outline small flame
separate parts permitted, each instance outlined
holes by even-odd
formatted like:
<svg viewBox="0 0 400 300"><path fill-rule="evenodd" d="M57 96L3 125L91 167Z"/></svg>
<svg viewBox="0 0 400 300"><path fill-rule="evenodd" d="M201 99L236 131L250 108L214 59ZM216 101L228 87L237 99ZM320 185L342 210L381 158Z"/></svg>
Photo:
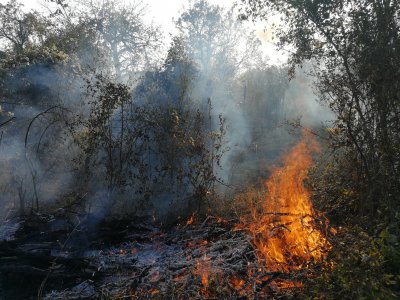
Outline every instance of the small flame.
<svg viewBox="0 0 400 300"><path fill-rule="evenodd" d="M151 288L153 289L150 289L150 294L153 296L158 294L161 292L157 289L155 288Z"/></svg>
<svg viewBox="0 0 400 300"><path fill-rule="evenodd" d="M202 291L204 295L207 295L208 293L209 282L209 278L211 271L212 265L211 267L211 262L210 258L205 255L202 258L197 261L195 270L193 271L193 275L199 276L201 277Z"/></svg>
<svg viewBox="0 0 400 300"><path fill-rule="evenodd" d="M237 277L232 277L230 281L230 282L236 290L238 290L242 289L245 283L245 281L244 280Z"/></svg>
<svg viewBox="0 0 400 300"><path fill-rule="evenodd" d="M188 220L187 220L186 224L189 225L193 224L195 215L194 212Z"/></svg>

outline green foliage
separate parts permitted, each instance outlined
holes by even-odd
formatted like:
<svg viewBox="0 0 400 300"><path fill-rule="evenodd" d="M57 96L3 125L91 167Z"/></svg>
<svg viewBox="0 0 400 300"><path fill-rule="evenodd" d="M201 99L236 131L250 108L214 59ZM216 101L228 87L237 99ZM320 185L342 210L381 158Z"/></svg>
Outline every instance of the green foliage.
<svg viewBox="0 0 400 300"><path fill-rule="evenodd" d="M338 118L332 128L328 129L326 150L331 151L319 164L310 182L314 190L314 198L318 209L325 212L335 225L340 226L338 236L332 240L334 268L325 272L310 285L312 295L317 298L376 299L394 299L399 297L399 245L399 211L400 165L399 146L400 142L399 95L399 71L400 46L398 16L400 12L399 1L345 1L250 0L246 2L246 15L267 18L272 11L279 12L286 25L277 30L280 47L291 45L295 50L290 58L292 66L289 75L294 76L295 66L311 60L314 69L311 73L317 80L317 90L321 101L329 106Z"/></svg>
<svg viewBox="0 0 400 300"><path fill-rule="evenodd" d="M310 175L311 178L310 183L313 189L313 199L317 210L325 212L329 218L335 223L340 224L344 222L349 222L353 221L358 224L363 223L366 219L359 216L362 215L362 200L357 171L352 158L343 151L332 154L322 154L318 160Z"/></svg>
<svg viewBox="0 0 400 300"><path fill-rule="evenodd" d="M267 17L270 11L278 11L287 25L280 28L277 33L281 46L295 46L295 51L291 57L293 76L294 66L310 59L315 64L312 74L316 77L320 100L328 105L338 117L335 126L340 132L333 140L332 146L336 149L347 151L354 161L353 165L357 172L359 186L363 186L361 190L363 202L359 202L360 212L364 215L374 216L377 209L386 213L380 217L391 223L399 211L400 163L399 148L400 140L399 97L398 93L400 81L398 76L400 52L399 24L397 20L400 9L398 1L377 1L365 0L353 1L344 1L250 0L242 2L247 3L247 15Z"/></svg>
<svg viewBox="0 0 400 300"><path fill-rule="evenodd" d="M398 288L400 281L400 276L397 269L390 270L386 267L388 263L385 243L382 238L373 238L358 226L352 227L340 227L336 236L331 239L333 245L333 249L329 258L332 267L325 268L318 277L311 279L306 283L305 294L307 298L324 299L396 299L400 296ZM397 264L400 262L397 257Z"/></svg>
<svg viewBox="0 0 400 300"><path fill-rule="evenodd" d="M399 227L393 226L387 227L382 230L379 234L377 239L383 255L385 258L385 269L392 274L387 276L387 277L392 279L390 283L395 284L397 279L397 286L400 286L400 251L399 232L398 234Z"/></svg>
<svg viewBox="0 0 400 300"><path fill-rule="evenodd" d="M4 41L9 45L10 45L17 55L21 55L28 44L36 43L43 40L47 30L49 29L50 23L35 12L26 13L22 11L22 5L15 0L11 0L6 4L0 4L0 39Z"/></svg>
<svg viewBox="0 0 400 300"><path fill-rule="evenodd" d="M325 212L325 216L332 221L338 232L336 236L331 237L332 251L329 260L333 266L319 272L318 276L307 284L306 294L319 299L335 299L339 297L346 299L396 299L400 296L398 287L400 283L400 249L398 240L399 232L396 223L377 222L376 220L384 220L385 211L377 210L375 221L365 216L363 192L364 186L360 184L358 169L349 153L343 150L330 155L326 154L319 158L318 163L311 173L309 184L313 191L313 198L317 210ZM328 132L333 135L339 134L334 130L329 128Z"/></svg>

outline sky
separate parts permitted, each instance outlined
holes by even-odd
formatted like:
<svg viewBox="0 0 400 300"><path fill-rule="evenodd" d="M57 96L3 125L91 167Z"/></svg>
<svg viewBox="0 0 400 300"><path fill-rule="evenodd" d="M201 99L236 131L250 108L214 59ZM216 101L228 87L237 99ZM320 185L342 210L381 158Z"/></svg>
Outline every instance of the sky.
<svg viewBox="0 0 400 300"><path fill-rule="evenodd" d="M143 3L149 7L147 11L149 19L154 19L155 23L160 24L164 30L168 32L173 30L173 23L172 19L178 17L180 12L186 7L187 7L190 1L188 0L142 0ZM40 0L19 0L26 8L30 8L39 9L44 3L48 4L50 1ZM209 0L210 3L215 4L229 8L236 1L232 0ZM9 0L0 0L0 3L7 3ZM129 0L123 0L124 2L129 3Z"/></svg>
<svg viewBox="0 0 400 300"><path fill-rule="evenodd" d="M148 21L161 26L167 39L166 43L169 43L169 33L174 33L174 24L173 19L177 19L183 10L188 7L190 0L142 0L143 3L148 6L146 17ZM266 23L259 22L252 25L262 43L264 54L269 57L269 64L282 64L285 60L285 55L278 51L275 46L272 39L273 34L270 25L272 23L277 20L272 20L272 22ZM28 10L31 9L42 10L43 4L49 5L49 1L41 0L19 0ZM235 0L208 0L210 3L219 5L224 7L229 8L234 4ZM0 3L4 4L8 2L8 0L0 0ZM123 0L128 4L131 0Z"/></svg>
<svg viewBox="0 0 400 300"><path fill-rule="evenodd" d="M184 8L188 6L189 0L144 0L143 2L149 6L149 15L154 18L154 20L172 31L173 29L173 18L177 19ZM210 3L215 4L226 7L231 7L234 2L233 0L209 0Z"/></svg>

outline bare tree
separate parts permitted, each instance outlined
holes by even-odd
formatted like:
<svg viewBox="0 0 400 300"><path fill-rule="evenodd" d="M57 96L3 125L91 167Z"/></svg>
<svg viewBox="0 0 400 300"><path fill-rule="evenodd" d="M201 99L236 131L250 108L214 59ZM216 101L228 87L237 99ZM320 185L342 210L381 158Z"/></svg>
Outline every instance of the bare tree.
<svg viewBox="0 0 400 300"><path fill-rule="evenodd" d="M143 18L146 12L146 7L139 1L132 1L127 4L117 0L105 0L103 1L93 1L83 4L83 8L77 15L80 20L84 19L89 20L93 26L97 36L96 41L97 45L105 51L105 57L111 57L110 63L113 69L114 74L118 80L126 79L130 73L140 71L154 59L161 40L161 30L151 24L146 24Z"/></svg>

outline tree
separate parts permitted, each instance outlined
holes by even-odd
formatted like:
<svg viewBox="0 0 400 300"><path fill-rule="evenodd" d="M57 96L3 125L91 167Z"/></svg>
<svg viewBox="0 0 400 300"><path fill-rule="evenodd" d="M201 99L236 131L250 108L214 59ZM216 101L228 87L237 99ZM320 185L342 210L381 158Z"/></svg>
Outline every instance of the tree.
<svg viewBox="0 0 400 300"><path fill-rule="evenodd" d="M233 8L228 11L224 11L220 6L210 4L205 0L198 0L187 11L183 12L176 22L176 26L185 42L187 49L187 54L198 66L201 72L208 76L213 73L217 72L218 76L222 75L221 82L233 76L245 68L248 68L256 65L261 62L260 42L255 36L254 32L245 27L238 19Z"/></svg>
<svg viewBox="0 0 400 300"><path fill-rule="evenodd" d="M193 86L196 82L199 72L194 63L188 56L186 50L186 46L183 38L179 36L175 36L173 39L162 67L154 70L147 71L135 89L136 98L142 102L149 102L158 103L161 105L170 104L174 104L176 108L196 105L190 99Z"/></svg>
<svg viewBox="0 0 400 300"><path fill-rule="evenodd" d="M360 213L376 217L376 212L381 211L380 218L395 219L400 206L398 190L400 186L400 107L399 102L400 76L400 50L399 23L400 5L399 1L351 0L332 1L262 0L243 0L246 4L246 14L266 18L271 10L279 12L287 25L280 28L278 35L281 46L293 45L295 50L290 60L293 66L311 59L314 63L318 89L321 100L329 105L337 116L335 145L353 155L358 167L356 176L360 185L361 196L355 209Z"/></svg>
<svg viewBox="0 0 400 300"><path fill-rule="evenodd" d="M213 109L209 124L210 129L216 130L219 126L219 115L221 114L225 117L228 130L226 136L227 146L231 151L224 158L222 162L222 171L218 170L220 177L228 182L233 165L232 160L235 155L248 145L251 138L248 133L244 111L245 109L242 104L243 94L235 92L240 76L248 70L260 66L262 61L261 44L254 32L238 19L237 13L234 7L226 10L217 5L213 5L205 0L199 0L193 2L189 8L181 14L176 23L186 56L193 62L198 71L196 78L191 84L193 97L200 105L200 110L206 112L210 107L207 103L212 103Z"/></svg>
<svg viewBox="0 0 400 300"><path fill-rule="evenodd" d="M21 55L23 53L24 49L29 43L33 43L37 40L42 41L47 29L50 25L49 22L42 18L34 11L25 14L22 9L23 5L17 2L17 0L12 0L6 4L0 4L0 39L6 40L6 43L10 44L17 55Z"/></svg>
<svg viewBox="0 0 400 300"><path fill-rule="evenodd" d="M265 131L278 125L283 119L284 100L288 85L288 81L285 73L286 69L273 67L262 69L253 69L246 72L239 77L242 84L241 88L243 97L242 102L250 123L251 123L250 128L256 131L259 131L258 135L265 135Z"/></svg>
<svg viewBox="0 0 400 300"><path fill-rule="evenodd" d="M165 214L171 213L177 214L176 206L180 208L180 213L203 209L205 202L213 192L217 178L214 172L214 166L219 164L223 153L224 119L220 118L220 129L217 133L208 131L208 116L189 105L180 105L184 100L157 102L153 101L141 102L136 101L127 85L115 82L109 78L99 75L94 82L88 81L87 97L91 99L90 114L87 119L78 116L70 128L76 143L80 145L82 152L78 160L80 165L84 165L87 184L86 190L92 195L100 191L106 194L100 197L98 205L104 205L109 208L125 206L124 211L137 209L148 210L154 206L158 208L162 207ZM185 95L184 102L189 100L183 91L180 96Z"/></svg>
<svg viewBox="0 0 400 300"><path fill-rule="evenodd" d="M105 0L107 1L94 1L84 4L84 9L79 13L80 17L90 20L97 35L96 43L105 52L104 59L111 56L111 63L114 73L119 80L128 76L131 71L142 71L145 65L149 65L156 56L155 54L161 39L161 34L159 29L152 25L147 25L143 19L145 12L145 8L140 1L131 2L130 4L124 4L120 1Z"/></svg>

